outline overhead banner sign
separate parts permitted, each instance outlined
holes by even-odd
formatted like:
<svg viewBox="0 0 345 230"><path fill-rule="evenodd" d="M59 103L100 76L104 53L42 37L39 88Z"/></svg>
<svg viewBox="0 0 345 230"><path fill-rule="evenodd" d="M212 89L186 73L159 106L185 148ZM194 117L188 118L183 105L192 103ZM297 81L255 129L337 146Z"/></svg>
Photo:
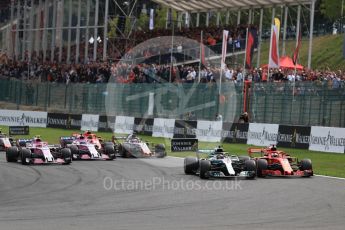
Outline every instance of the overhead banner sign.
<svg viewBox="0 0 345 230"><path fill-rule="evenodd" d="M198 149L198 139L192 138L173 138L171 141L171 151L174 152L195 151L199 150Z"/></svg>
<svg viewBox="0 0 345 230"><path fill-rule="evenodd" d="M82 114L81 129L82 131L88 130L96 132L98 131L99 115L89 114Z"/></svg>
<svg viewBox="0 0 345 230"><path fill-rule="evenodd" d="M20 126L41 127L46 127L47 123L47 112L28 111L14 110L0 110L0 125L11 126Z"/></svg>
<svg viewBox="0 0 345 230"><path fill-rule="evenodd" d="M307 149L309 148L309 142L311 130L311 127L299 126L298 126L279 125L279 129L277 139L277 146L280 147L294 148Z"/></svg>
<svg viewBox="0 0 345 230"><path fill-rule="evenodd" d="M325 152L329 152L344 153L345 149L345 128L324 127L312 126L311 129L310 139L309 150L320 151Z"/></svg>
<svg viewBox="0 0 345 230"><path fill-rule="evenodd" d="M223 127L222 138L224 142L231 143L247 143L248 131L249 127L249 123L223 123Z"/></svg>
<svg viewBox="0 0 345 230"><path fill-rule="evenodd" d="M197 124L197 129L195 130L196 136L200 141L215 142L219 142L221 141L222 133L222 128L223 124L222 121L198 121Z"/></svg>
<svg viewBox="0 0 345 230"><path fill-rule="evenodd" d="M276 145L277 143L277 139L279 126L278 124L274 124L254 123L250 123L249 126L247 144L249 144L259 146L268 146L273 144Z"/></svg>
<svg viewBox="0 0 345 230"><path fill-rule="evenodd" d="M175 119L171 119L155 118L154 121L152 133L152 136L155 137L173 138L174 135Z"/></svg>
<svg viewBox="0 0 345 230"><path fill-rule="evenodd" d="M115 129L114 127L115 133L122 134L132 134L134 129L134 117L120 116L116 116L115 123Z"/></svg>

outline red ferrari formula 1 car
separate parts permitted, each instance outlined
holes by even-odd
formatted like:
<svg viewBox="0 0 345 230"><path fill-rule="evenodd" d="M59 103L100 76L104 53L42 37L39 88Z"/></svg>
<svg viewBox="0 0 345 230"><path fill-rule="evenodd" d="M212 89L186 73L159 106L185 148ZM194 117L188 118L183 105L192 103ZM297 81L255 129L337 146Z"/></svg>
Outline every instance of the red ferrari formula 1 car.
<svg viewBox="0 0 345 230"><path fill-rule="evenodd" d="M20 161L23 165L36 164L70 164L72 160L71 158L71 154L70 150L66 148L62 148L58 145L50 145L49 146L47 142L43 142L39 136L37 136L32 139L19 139L16 146L11 147L6 150L6 158L8 162L16 162Z"/></svg>
<svg viewBox="0 0 345 230"><path fill-rule="evenodd" d="M283 151L277 150L275 146L273 145L266 148L258 149L260 148L249 148L248 150L249 156L255 159L257 167L257 177L274 176L291 176L308 177L313 176L312 163L310 159L304 159L300 161L295 157L292 157L288 154ZM259 157L253 157L254 153L259 153L262 155Z"/></svg>

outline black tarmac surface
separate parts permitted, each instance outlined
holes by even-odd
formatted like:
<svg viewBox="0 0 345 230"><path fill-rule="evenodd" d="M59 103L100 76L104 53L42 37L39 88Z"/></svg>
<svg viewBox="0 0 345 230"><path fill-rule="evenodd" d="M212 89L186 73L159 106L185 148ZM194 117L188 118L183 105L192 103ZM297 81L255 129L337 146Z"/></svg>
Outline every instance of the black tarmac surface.
<svg viewBox="0 0 345 230"><path fill-rule="evenodd" d="M84 230L105 229L139 229L143 230L162 229L281 229L345 229L345 180L318 177L308 178L290 178L243 180L214 180L204 181L195 176L183 175L183 159L173 158L136 160L138 159L118 159L114 161L75 161L69 166L27 166L6 162L4 153L0 154L0 229L45 229L80 229Z"/></svg>

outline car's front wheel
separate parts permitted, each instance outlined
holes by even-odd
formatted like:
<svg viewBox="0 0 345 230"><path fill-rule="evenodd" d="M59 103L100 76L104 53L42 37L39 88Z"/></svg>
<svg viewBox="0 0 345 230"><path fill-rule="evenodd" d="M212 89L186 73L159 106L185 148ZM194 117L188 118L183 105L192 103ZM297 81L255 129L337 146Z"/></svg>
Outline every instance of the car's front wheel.
<svg viewBox="0 0 345 230"><path fill-rule="evenodd" d="M195 174L199 166L199 162L197 158L195 157L188 157L184 159L184 170L185 174Z"/></svg>
<svg viewBox="0 0 345 230"><path fill-rule="evenodd" d="M201 160L200 163L200 175L199 175L201 179L208 179L209 177L209 172L211 168L211 164L209 160Z"/></svg>

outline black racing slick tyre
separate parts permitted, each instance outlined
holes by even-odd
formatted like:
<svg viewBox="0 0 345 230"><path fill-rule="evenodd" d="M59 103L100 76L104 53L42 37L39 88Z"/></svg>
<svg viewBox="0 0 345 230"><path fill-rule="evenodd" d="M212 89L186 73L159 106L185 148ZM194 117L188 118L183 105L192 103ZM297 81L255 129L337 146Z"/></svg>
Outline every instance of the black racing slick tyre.
<svg viewBox="0 0 345 230"><path fill-rule="evenodd" d="M208 179L209 177L209 172L211 168L211 164L209 160L201 160L200 163L200 175L199 175L201 179Z"/></svg>
<svg viewBox="0 0 345 230"><path fill-rule="evenodd" d="M155 153L157 158L163 158L167 155L166 153L166 149L164 144L157 144L155 147Z"/></svg>
<svg viewBox="0 0 345 230"><path fill-rule="evenodd" d="M6 152L6 158L7 162L17 162L19 154L18 148L16 147L11 147L7 149Z"/></svg>
<svg viewBox="0 0 345 230"><path fill-rule="evenodd" d="M244 162L251 159L249 156L239 156L239 158L238 156L239 160Z"/></svg>
<svg viewBox="0 0 345 230"><path fill-rule="evenodd" d="M68 148L64 148L61 150L61 154L65 162L65 164L70 164L72 161L72 157L71 150Z"/></svg>
<svg viewBox="0 0 345 230"><path fill-rule="evenodd" d="M194 174L195 174L199 166L199 160L197 158L193 157L188 157L184 159L184 170L185 174L189 175Z"/></svg>
<svg viewBox="0 0 345 230"><path fill-rule="evenodd" d="M104 148L104 153L109 156L109 160L114 160L116 157L114 146L115 145L105 145Z"/></svg>
<svg viewBox="0 0 345 230"><path fill-rule="evenodd" d="M23 165L27 165L31 163L26 160L31 158L31 151L28 149L22 149L20 152L21 162Z"/></svg>
<svg viewBox="0 0 345 230"><path fill-rule="evenodd" d="M79 150L77 146L75 145L70 145L69 147L71 154L73 160L78 160L79 156Z"/></svg>
<svg viewBox="0 0 345 230"><path fill-rule="evenodd" d="M245 171L247 171L251 173L253 173L249 175L248 174L247 179L251 179L255 178L256 174L256 162L253 160L246 160L244 164L246 165L244 165L245 167Z"/></svg>
<svg viewBox="0 0 345 230"><path fill-rule="evenodd" d="M301 159L300 166L300 170L304 171L305 170L312 170L312 163L310 159L303 159L302 161Z"/></svg>
<svg viewBox="0 0 345 230"><path fill-rule="evenodd" d="M268 163L266 159L258 159L257 162L257 176L260 177L265 177L264 173L263 175L263 170L266 170L268 166Z"/></svg>

